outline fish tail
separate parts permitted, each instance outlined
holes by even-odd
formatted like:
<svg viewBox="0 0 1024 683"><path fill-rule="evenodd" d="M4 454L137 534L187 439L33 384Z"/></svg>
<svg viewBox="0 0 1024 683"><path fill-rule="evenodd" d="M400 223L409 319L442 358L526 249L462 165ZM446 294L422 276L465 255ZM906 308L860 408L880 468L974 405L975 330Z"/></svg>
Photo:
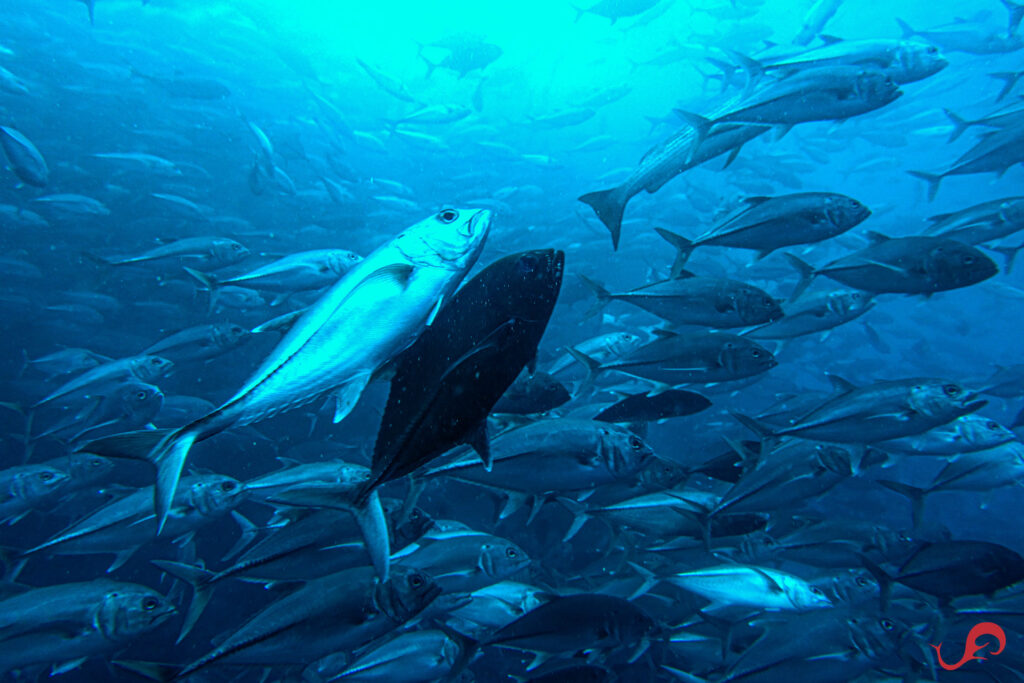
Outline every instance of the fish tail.
<svg viewBox="0 0 1024 683"><path fill-rule="evenodd" d="M690 148L687 163L691 163L695 155L707 137L714 124L712 120L698 114L679 109L674 109L673 112L687 125L695 132L695 139Z"/></svg>
<svg viewBox="0 0 1024 683"><path fill-rule="evenodd" d="M584 319L588 319L599 312L612 301L613 296L598 282L581 274L578 274L579 279L589 288L593 291L597 299L595 303L584 315Z"/></svg>
<svg viewBox="0 0 1024 683"><path fill-rule="evenodd" d="M599 361L570 346L566 350L575 360L583 365L587 370L587 375L577 391L577 395L581 395L594 384L595 377L601 372L601 365Z"/></svg>
<svg viewBox="0 0 1024 683"><path fill-rule="evenodd" d="M954 127L947 142L947 144L955 141L976 122L966 120L950 110L944 108L943 111Z"/></svg>
<svg viewBox="0 0 1024 683"><path fill-rule="evenodd" d="M1024 76L1024 71L1016 72L996 72L988 74L990 77L1004 81L1004 85L997 97L996 102L1002 101L1010 92L1015 86L1021 77ZM1024 13L1024 5L1019 8L1020 12Z"/></svg>
<svg viewBox="0 0 1024 683"><path fill-rule="evenodd" d="M209 312L212 313L216 307L216 305L219 295L219 290L220 284L214 275L202 272L187 266L183 268L191 277L197 281L202 288L209 292L210 299L209 304Z"/></svg>
<svg viewBox="0 0 1024 683"><path fill-rule="evenodd" d="M607 190L597 191L581 195L578 200L588 204L595 212L598 217L610 232L614 251L618 248L620 238L622 221L626 204L623 199L620 187Z"/></svg>
<svg viewBox="0 0 1024 683"><path fill-rule="evenodd" d="M815 268L795 255L787 252L784 255L793 267L798 271L800 278L792 293L789 298L790 303L795 302L803 293L811 283L816 274Z"/></svg>
<svg viewBox="0 0 1024 683"><path fill-rule="evenodd" d="M693 242L673 232L663 228L655 228L657 233L672 246L676 249L676 256L671 268L671 278L677 278L683 274L684 268L693 251L696 247Z"/></svg>
<svg viewBox="0 0 1024 683"><path fill-rule="evenodd" d="M736 65L743 71L746 78L746 83L744 89L744 95L749 95L764 76L765 72L764 65L756 59L734 50L726 49L726 52Z"/></svg>
<svg viewBox="0 0 1024 683"><path fill-rule="evenodd" d="M744 426L756 434L761 439L762 447L761 452L762 456L770 452L778 445L780 440L778 436L771 428L752 417L741 413L730 411L730 415ZM740 452L742 458L744 453Z"/></svg>
<svg viewBox="0 0 1024 683"><path fill-rule="evenodd" d="M1018 4L1009 0L1001 0L1001 2L1008 13L1008 28L1007 35L1011 36L1015 34L1024 16L1024 5Z"/></svg>
<svg viewBox="0 0 1024 683"><path fill-rule="evenodd" d="M200 567L172 561L162 560L153 560L152 563L165 572L191 585L193 590L193 594L183 623L176 644L180 643L190 633L212 596L216 575L212 572Z"/></svg>
<svg viewBox="0 0 1024 683"><path fill-rule="evenodd" d="M146 460L153 464L157 470L154 502L158 525L158 534L162 531L168 515L181 473L191 447L199 435L199 431L192 425L176 430L141 430L108 436L85 444L82 450L104 456L111 457Z"/></svg>
<svg viewBox="0 0 1024 683"><path fill-rule="evenodd" d="M860 559L863 565L872 575L879 584L880 592L880 600L881 612L886 613L892 588L894 582L892 577L879 566L863 555L860 555Z"/></svg>
<svg viewBox="0 0 1024 683"><path fill-rule="evenodd" d="M1000 246L993 249L1004 256L1004 271L1006 274L1010 274L1018 252L1024 247L1024 243L1021 244L1014 247Z"/></svg>
<svg viewBox="0 0 1024 683"><path fill-rule="evenodd" d="M919 528L923 518L924 502L930 490L912 486L894 481L879 479L878 483L887 488L897 493L906 497L910 500L912 507L912 513L913 525L915 529Z"/></svg>
<svg viewBox="0 0 1024 683"><path fill-rule="evenodd" d="M934 174L912 170L907 172L913 176L927 182L928 184L928 200L933 201L938 191L940 183L944 176L941 174Z"/></svg>

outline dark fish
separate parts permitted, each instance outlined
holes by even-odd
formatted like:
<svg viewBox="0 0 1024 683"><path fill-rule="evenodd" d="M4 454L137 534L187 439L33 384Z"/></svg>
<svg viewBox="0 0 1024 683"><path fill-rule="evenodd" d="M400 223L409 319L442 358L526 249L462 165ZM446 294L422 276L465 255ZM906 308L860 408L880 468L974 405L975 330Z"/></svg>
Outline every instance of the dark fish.
<svg viewBox="0 0 1024 683"><path fill-rule="evenodd" d="M968 391L956 383L941 379L919 378L878 382L860 388L838 377L830 375L837 392L819 406L783 428L774 430L753 419L739 414L735 415L743 424L767 439L788 436L832 442L869 444L919 434L969 413L979 410L987 402L975 400L977 394Z"/></svg>
<svg viewBox="0 0 1024 683"><path fill-rule="evenodd" d="M922 236L891 238L871 232L872 245L817 269L791 254L785 254L801 275L801 279L794 291L792 299L798 298L815 276L820 274L848 286L875 293L931 294L976 284L996 275L998 271L997 265L977 248L947 238Z"/></svg>
<svg viewBox="0 0 1024 683"><path fill-rule="evenodd" d="M819 242L840 235L861 223L871 215L871 211L855 199L836 193L811 192L769 197L748 197L740 209L706 234L691 241L666 230L658 229L659 234L679 250L672 272L680 271L694 249L702 245L730 247L757 250L759 259L784 246Z"/></svg>
<svg viewBox="0 0 1024 683"><path fill-rule="evenodd" d="M855 319L873 308L875 301L869 293L858 291L836 290L818 292L802 297L798 300L792 299L784 306L785 314L782 318L744 333L748 338L760 340L784 340L821 332L825 332Z"/></svg>
<svg viewBox="0 0 1024 683"><path fill-rule="evenodd" d="M248 339L252 335L249 331L238 325L231 323L215 323L184 329L167 337L147 348L143 353L150 355L158 355L177 363L185 361L208 360L232 350Z"/></svg>
<svg viewBox="0 0 1024 683"><path fill-rule="evenodd" d="M367 488L404 476L456 445L470 442L485 461L490 459L486 428L487 415L524 366L533 359L560 290L564 266L564 253L553 250L516 253L493 263L462 287L411 347L396 362L395 374L374 452L371 482Z"/></svg>
<svg viewBox="0 0 1024 683"><path fill-rule="evenodd" d="M866 563L882 586L883 600L894 582L899 583L947 602L953 598L967 595L990 594L1024 580L1024 558L1014 551L1002 545L979 541L949 541L925 544L900 567L898 575L890 576L870 562Z"/></svg>
<svg viewBox="0 0 1024 683"><path fill-rule="evenodd" d="M736 280L722 278L698 277L687 271L679 271L673 279L652 283L623 293L610 293L599 283L580 274L581 279L595 294L598 300L591 312L596 312L613 300L629 302L676 325L698 325L721 329L758 325L782 318L783 312L779 304L762 289Z"/></svg>
<svg viewBox="0 0 1024 683"><path fill-rule="evenodd" d="M49 180L49 170L43 157L31 141L18 131L10 127L0 126L0 143L15 174L22 181L30 185L41 188L45 187Z"/></svg>
<svg viewBox="0 0 1024 683"><path fill-rule="evenodd" d="M951 175L967 175L983 173L994 173L1001 177L1011 167L1024 161L1024 128L1018 126L997 130L985 136L970 150L963 155L948 169L940 173L929 173L921 171L907 171L911 175L928 183L928 196L929 202L935 198L942 180Z"/></svg>
<svg viewBox="0 0 1024 683"><path fill-rule="evenodd" d="M752 340L728 333L713 332L700 334L680 335L669 333L611 362L602 364L574 350L569 351L588 369L591 382L599 373L614 370L670 386L691 383L706 383L730 381L753 376L768 371L778 363L769 351Z"/></svg>
<svg viewBox="0 0 1024 683"><path fill-rule="evenodd" d="M673 389L651 395L644 393L628 395L618 402L604 409L593 418L598 421L623 423L655 421L695 414L711 406L711 401L699 394L683 390Z"/></svg>
<svg viewBox="0 0 1024 683"><path fill-rule="evenodd" d="M582 649L604 654L622 652L636 659L659 634L660 626L641 609L627 600L612 596L597 594L580 594L558 597L536 608L492 635L483 644L533 653L535 657L526 670L531 671L553 656L562 655L569 656Z"/></svg>
<svg viewBox="0 0 1024 683"><path fill-rule="evenodd" d="M543 372L537 372L531 375L523 372L502 396L494 406L493 410L498 413L529 414L546 412L565 404L571 399L571 395L564 385L550 374Z"/></svg>

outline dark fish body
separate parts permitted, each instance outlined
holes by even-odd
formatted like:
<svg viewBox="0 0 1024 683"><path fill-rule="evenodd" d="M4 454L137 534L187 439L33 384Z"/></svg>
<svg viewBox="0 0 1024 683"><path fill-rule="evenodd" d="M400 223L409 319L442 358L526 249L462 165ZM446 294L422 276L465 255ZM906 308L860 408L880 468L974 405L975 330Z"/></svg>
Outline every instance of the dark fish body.
<svg viewBox="0 0 1024 683"><path fill-rule="evenodd" d="M374 451L373 480L376 485L405 475L453 447L470 441L482 454L486 452L485 420L492 408L527 363L533 359L560 290L565 254L551 250L516 253L497 261L467 283L442 310L414 344L397 360L388 399Z"/></svg>
<svg viewBox="0 0 1024 683"><path fill-rule="evenodd" d="M775 436L795 436L801 438L840 443L873 443L919 434L981 408L986 402L974 400L977 395L954 383L939 379L916 378L903 380L889 381L858 387L836 380L838 389L835 396L783 428L770 432Z"/></svg>
<svg viewBox="0 0 1024 683"><path fill-rule="evenodd" d="M526 414L540 413L552 410L568 402L571 396L565 386L550 374L542 372L531 374L521 374L502 396L494 406L494 412L501 413Z"/></svg>
<svg viewBox="0 0 1024 683"><path fill-rule="evenodd" d="M782 247L818 242L837 236L855 227L870 216L870 210L855 199L834 193L811 192L769 197L747 197L741 209L707 233L689 242L667 231L660 231L663 237L681 251L674 270L682 267L692 250L703 245L757 250L759 259Z"/></svg>
<svg viewBox="0 0 1024 683"><path fill-rule="evenodd" d="M900 573L894 580L917 590L946 599L963 595L990 594L1024 579L1024 558L1014 551L998 544L978 541L952 541L928 544L917 551L900 568Z"/></svg>
<svg viewBox="0 0 1024 683"><path fill-rule="evenodd" d="M765 372L776 366L777 362L769 351L752 340L732 334L715 332L702 334L680 335L672 334L659 338L608 364L586 363L592 373L614 370L672 386L683 384L721 382L743 379Z"/></svg>
<svg viewBox="0 0 1024 683"><path fill-rule="evenodd" d="M777 340L790 339L821 332L827 331L858 318L873 307L875 301L869 293L859 291L836 290L816 292L784 306L785 315L777 320L744 333L748 338L762 340Z"/></svg>
<svg viewBox="0 0 1024 683"><path fill-rule="evenodd" d="M435 466L426 471L427 476L443 475L466 481L524 492L539 493L560 490L584 490L603 484L630 479L654 455L650 448L637 436L618 426L585 420L560 419L540 422L502 433L491 441L492 466L488 471L476 456L460 458L452 462Z"/></svg>
<svg viewBox="0 0 1024 683"><path fill-rule="evenodd" d="M624 423L655 421L676 417L680 417L697 413L711 406L711 401L699 394L683 390L674 389L651 395L643 393L626 396L616 403L604 409L593 418L598 421Z"/></svg>
<svg viewBox="0 0 1024 683"><path fill-rule="evenodd" d="M612 300L623 301L637 306L674 324L681 325L697 325L723 329L763 324L782 317L782 309L776 301L760 288L739 281L723 278L697 277L683 270L676 278L653 283L623 293L610 293L594 281L584 278L584 282L597 294L599 306Z"/></svg>
<svg viewBox="0 0 1024 683"><path fill-rule="evenodd" d="M855 253L839 259L813 272L854 288L875 293L927 294L970 286L994 276L998 271L994 262L977 248L947 238L919 236L891 239L877 234L873 244Z"/></svg>

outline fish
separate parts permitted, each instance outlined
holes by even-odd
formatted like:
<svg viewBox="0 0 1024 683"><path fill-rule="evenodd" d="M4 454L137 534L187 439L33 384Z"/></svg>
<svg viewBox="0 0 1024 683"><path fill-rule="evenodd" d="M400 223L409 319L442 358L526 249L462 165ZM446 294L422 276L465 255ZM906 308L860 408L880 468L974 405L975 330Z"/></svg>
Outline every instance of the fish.
<svg viewBox="0 0 1024 683"><path fill-rule="evenodd" d="M874 293L932 294L977 284L995 276L998 271L996 264L986 255L975 247L942 237L921 236L893 238L873 232L869 237L871 243L868 247L816 269L792 254L785 255L802 277L790 298L798 298L816 275L822 275L850 287Z"/></svg>
<svg viewBox="0 0 1024 683"><path fill-rule="evenodd" d="M570 401L571 395L564 385L551 374L539 371L529 375L528 368L511 384L494 406L493 410L497 413L527 414L547 412L559 407Z"/></svg>
<svg viewBox="0 0 1024 683"><path fill-rule="evenodd" d="M657 421L695 414L704 410L712 405L710 400L698 393L676 389L672 389L651 395L644 393L625 395L617 402L601 411L593 418L598 421L622 423Z"/></svg>
<svg viewBox="0 0 1024 683"><path fill-rule="evenodd" d="M782 308L773 298L760 288L734 280L723 278L700 277L682 269L673 279L656 282L622 293L610 293L599 283L580 274L581 280L596 294L597 302L591 310L591 314L601 310L603 306L614 300L622 301L635 305L676 325L698 325L721 329L751 326L770 322L783 316Z"/></svg>
<svg viewBox="0 0 1024 683"><path fill-rule="evenodd" d="M807 45L824 30L825 25L830 21L842 5L842 0L816 0L805 17L801 28L793 42L799 45Z"/></svg>
<svg viewBox="0 0 1024 683"><path fill-rule="evenodd" d="M485 420L497 401L535 355L559 294L564 268L564 253L556 249L513 254L494 262L466 283L440 311L411 347L397 359L387 403L374 449L372 487L408 474L454 446L469 443L488 464L490 451Z"/></svg>
<svg viewBox="0 0 1024 683"><path fill-rule="evenodd" d="M205 273L191 273L209 289L213 290L224 285L236 285L260 290L287 293L320 289L334 283L362 260L362 257L348 250L329 249L306 251L288 255L244 274L221 279Z"/></svg>
<svg viewBox="0 0 1024 683"><path fill-rule="evenodd" d="M852 290L824 290L800 297L793 297L783 305L784 315L779 319L743 332L743 336L758 340L786 340L818 333L824 333L858 318L873 309L876 301L870 293Z"/></svg>
<svg viewBox="0 0 1024 683"><path fill-rule="evenodd" d="M478 257L490 227L491 213L485 210L461 211L446 208L432 217L422 220L365 258L326 292L293 323L287 334L236 394L211 413L175 430L146 430L111 436L85 445L85 449L100 455L146 459L158 469L155 504L159 532L166 520L191 445L235 425L247 425L308 402L329 391L336 392L335 423L346 417L379 369L412 342L416 334L427 325ZM353 345L346 343L352 334L358 334L362 343Z"/></svg>
<svg viewBox="0 0 1024 683"><path fill-rule="evenodd" d="M729 161L735 158L745 144L768 131L770 126L762 125L734 124L725 126L716 126L701 139L692 127L686 126L648 151L623 183L615 188L582 194L578 199L592 208L597 216L610 232L614 249L618 249L624 212L629 200L643 190L652 193L657 192L670 180L685 171L730 151Z"/></svg>
<svg viewBox="0 0 1024 683"><path fill-rule="evenodd" d="M49 182L49 169L42 155L33 143L19 131L7 126L0 126L0 143L15 175L23 182L34 187L45 188Z"/></svg>
<svg viewBox="0 0 1024 683"><path fill-rule="evenodd" d="M669 576L666 580L687 590L692 591L711 601L710 610L720 609L725 606L747 606L770 610L794 610L798 611L828 608L833 604L821 589L792 574L762 567L727 564L682 572Z"/></svg>
<svg viewBox="0 0 1024 683"><path fill-rule="evenodd" d="M694 249L702 245L731 247L756 250L758 259L764 258L777 249L798 244L815 243L841 235L860 224L871 215L871 211L855 199L835 193L798 193L773 197L747 197L740 209L707 233L691 241L664 229L658 229L659 234L678 250L672 273L680 272Z"/></svg>

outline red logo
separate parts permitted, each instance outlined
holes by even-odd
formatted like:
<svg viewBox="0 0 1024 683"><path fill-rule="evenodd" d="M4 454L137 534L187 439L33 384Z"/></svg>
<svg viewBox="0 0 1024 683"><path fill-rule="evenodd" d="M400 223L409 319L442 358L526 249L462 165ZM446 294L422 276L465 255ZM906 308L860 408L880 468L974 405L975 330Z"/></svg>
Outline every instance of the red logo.
<svg viewBox="0 0 1024 683"><path fill-rule="evenodd" d="M1006 637L1002 628L993 622L982 622L975 625L968 634L964 653L960 660L954 664L948 664L942 660L941 651L942 642L938 646L930 645L935 649L940 666L947 671L952 671L958 669L972 659L985 660L985 658L978 655L979 651L992 646L992 641L985 641L979 644L977 639L984 636L994 636L998 644L998 648L992 651L991 655L997 655L1002 652L1006 644Z"/></svg>

